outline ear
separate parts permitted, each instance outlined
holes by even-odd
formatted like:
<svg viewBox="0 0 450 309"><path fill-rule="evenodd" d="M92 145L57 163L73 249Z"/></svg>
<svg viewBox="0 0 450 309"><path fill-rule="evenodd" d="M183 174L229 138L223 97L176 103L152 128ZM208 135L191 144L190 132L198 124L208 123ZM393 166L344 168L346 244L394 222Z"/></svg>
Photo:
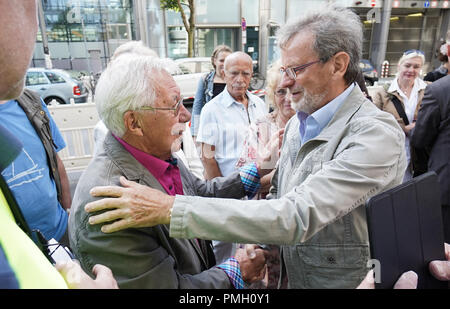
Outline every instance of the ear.
<svg viewBox="0 0 450 309"><path fill-rule="evenodd" d="M140 123L140 118L138 114L134 111L127 111L124 115L123 117L125 128L128 133L132 135L143 136L143 132Z"/></svg>
<svg viewBox="0 0 450 309"><path fill-rule="evenodd" d="M343 78L347 70L350 60L350 56L345 52L338 52L338 53L334 55L333 59L334 59L333 63L334 65L332 69L333 69L332 76L338 78Z"/></svg>

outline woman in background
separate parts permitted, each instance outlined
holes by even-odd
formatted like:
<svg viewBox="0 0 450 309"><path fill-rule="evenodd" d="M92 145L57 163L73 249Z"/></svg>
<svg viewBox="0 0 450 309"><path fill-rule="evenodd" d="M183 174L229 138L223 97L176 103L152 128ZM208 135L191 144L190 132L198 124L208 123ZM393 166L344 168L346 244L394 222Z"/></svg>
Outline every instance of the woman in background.
<svg viewBox="0 0 450 309"><path fill-rule="evenodd" d="M424 53L419 50L408 50L403 54L398 63L398 71L396 77L392 83L374 94L373 99L374 104L382 110L390 113L395 117L405 134L405 146L408 165L405 174L404 181L411 179L413 174L411 161L416 157L410 153L410 147L409 134L414 127L418 111L424 95L424 91L427 85L419 76L425 61Z"/></svg>
<svg viewBox="0 0 450 309"><path fill-rule="evenodd" d="M204 105L224 90L226 84L224 80L224 61L227 56L232 53L231 48L225 45L219 45L214 50L211 57L211 62L214 68L214 70L202 77L199 81L196 94L194 100L192 111L191 128L191 133L195 140L197 135L201 111Z"/></svg>

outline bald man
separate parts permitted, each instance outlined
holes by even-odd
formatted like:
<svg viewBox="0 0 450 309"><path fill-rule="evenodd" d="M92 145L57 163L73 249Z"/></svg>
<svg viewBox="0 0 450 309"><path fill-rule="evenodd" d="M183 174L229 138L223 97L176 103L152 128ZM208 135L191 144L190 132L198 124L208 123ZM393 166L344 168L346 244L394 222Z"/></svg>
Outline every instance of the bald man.
<svg viewBox="0 0 450 309"><path fill-rule="evenodd" d="M227 176L236 171L236 163L241 154L243 143L248 126L267 113L266 104L259 98L251 94L248 89L253 72L251 57L244 52L234 52L227 57L224 64L226 86L223 92L206 104L201 113L197 142L201 143L202 151L201 159L205 168L205 179L211 179L222 176ZM230 244L213 242L217 262L225 260L234 253L235 248Z"/></svg>

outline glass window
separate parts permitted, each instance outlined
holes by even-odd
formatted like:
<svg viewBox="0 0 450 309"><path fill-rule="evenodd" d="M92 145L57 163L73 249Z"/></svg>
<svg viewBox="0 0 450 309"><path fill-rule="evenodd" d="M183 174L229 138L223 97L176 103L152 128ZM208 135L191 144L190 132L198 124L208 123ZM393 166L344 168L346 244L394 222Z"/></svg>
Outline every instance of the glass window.
<svg viewBox="0 0 450 309"><path fill-rule="evenodd" d="M40 85L49 83L48 81L42 72L27 72L26 77L26 86Z"/></svg>
<svg viewBox="0 0 450 309"><path fill-rule="evenodd" d="M248 27L247 30L247 43L245 46L245 52L251 56L253 60L258 60L259 54L259 32L258 27Z"/></svg>
<svg viewBox="0 0 450 309"><path fill-rule="evenodd" d="M166 22L168 26L183 26L182 18L180 13L172 10L166 10ZM189 10L185 10L186 18L189 18L190 14L190 12Z"/></svg>
<svg viewBox="0 0 450 309"><path fill-rule="evenodd" d="M47 77L50 81L52 84L57 83L65 83L65 80L60 76L54 73L50 72L45 72L45 73Z"/></svg>
<svg viewBox="0 0 450 309"><path fill-rule="evenodd" d="M286 8L286 4L285 0L280 0L282 1L271 1L271 13L270 19L280 24L284 24L285 22Z"/></svg>
<svg viewBox="0 0 450 309"><path fill-rule="evenodd" d="M201 57L208 57L212 55L214 49L217 44L215 44L215 29L198 29L197 35L198 43L198 55Z"/></svg>
<svg viewBox="0 0 450 309"><path fill-rule="evenodd" d="M197 33L198 49L198 57L209 57L212 55L213 51L217 45L225 45L229 46L233 50L235 50L236 33L239 28L213 28L209 29L198 29Z"/></svg>
<svg viewBox="0 0 450 309"><path fill-rule="evenodd" d="M242 15L246 20L246 22L247 26L254 25L258 26L259 24L259 0L244 0L246 1L242 1ZM278 3L280 1L275 1Z"/></svg>
<svg viewBox="0 0 450 309"><path fill-rule="evenodd" d="M169 39L168 44L168 57L173 59L187 57L188 52L187 49L187 33L183 27L168 27L168 35Z"/></svg>
<svg viewBox="0 0 450 309"><path fill-rule="evenodd" d="M288 19L293 18L298 16L298 12L304 12L305 10L309 10L318 8L322 8L329 1L325 0L303 0L301 1L288 1Z"/></svg>
<svg viewBox="0 0 450 309"><path fill-rule="evenodd" d="M195 4L196 6L196 20L197 24L240 24L240 0L228 0L224 6L224 0L196 0Z"/></svg>

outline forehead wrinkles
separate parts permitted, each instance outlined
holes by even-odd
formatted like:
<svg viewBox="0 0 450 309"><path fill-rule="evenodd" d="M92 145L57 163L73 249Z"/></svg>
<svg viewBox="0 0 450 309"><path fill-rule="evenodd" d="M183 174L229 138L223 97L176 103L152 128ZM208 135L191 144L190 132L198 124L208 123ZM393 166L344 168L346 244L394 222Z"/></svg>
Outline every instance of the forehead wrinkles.
<svg viewBox="0 0 450 309"><path fill-rule="evenodd" d="M238 68L242 70L251 70L252 68L252 62L242 58L243 57L234 57L231 59L228 57L227 56L225 63L225 67L227 70L238 69Z"/></svg>
<svg viewBox="0 0 450 309"><path fill-rule="evenodd" d="M316 53L313 47L315 37L310 31L304 31L306 32L301 32L293 36L284 46L281 50L281 59L283 68L289 67L302 64L305 62L305 59L313 59L317 58Z"/></svg>

